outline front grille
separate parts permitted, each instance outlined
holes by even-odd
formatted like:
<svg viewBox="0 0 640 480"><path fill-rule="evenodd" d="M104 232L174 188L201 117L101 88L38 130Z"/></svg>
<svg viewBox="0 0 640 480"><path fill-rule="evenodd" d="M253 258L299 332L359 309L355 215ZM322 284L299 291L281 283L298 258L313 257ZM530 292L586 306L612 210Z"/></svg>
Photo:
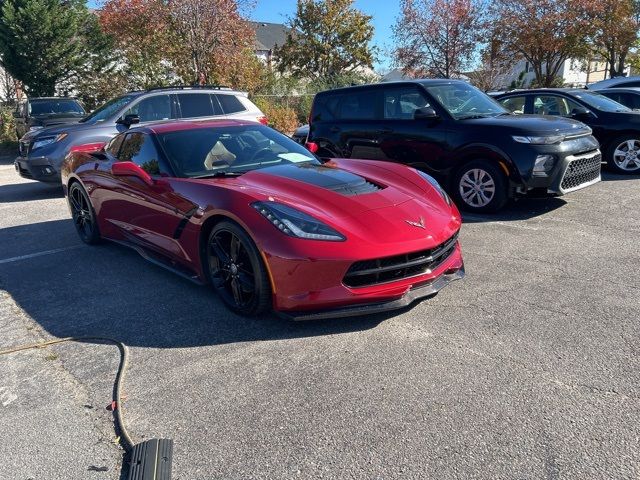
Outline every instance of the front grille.
<svg viewBox="0 0 640 480"><path fill-rule="evenodd" d="M458 232L449 239L443 243L431 249L388 257L355 262L351 265L342 282L349 287L362 287L395 281L431 272L450 256L454 251L458 237Z"/></svg>
<svg viewBox="0 0 640 480"><path fill-rule="evenodd" d="M564 174L561 184L561 189L564 191L574 190L585 184L595 181L600 177L602 157L600 153L588 156L578 157L570 161Z"/></svg>

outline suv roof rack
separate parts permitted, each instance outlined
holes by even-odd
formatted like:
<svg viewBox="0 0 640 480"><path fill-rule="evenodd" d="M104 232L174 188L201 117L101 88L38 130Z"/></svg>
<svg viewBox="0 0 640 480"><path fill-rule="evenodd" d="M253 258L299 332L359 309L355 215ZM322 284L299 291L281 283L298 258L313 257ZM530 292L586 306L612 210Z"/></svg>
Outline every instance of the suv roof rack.
<svg viewBox="0 0 640 480"><path fill-rule="evenodd" d="M146 92L161 90L165 90L178 89L182 90L187 89L207 89L228 90L232 90L232 88L228 86L222 85L177 85L175 86L164 86L149 88L144 91L148 91Z"/></svg>

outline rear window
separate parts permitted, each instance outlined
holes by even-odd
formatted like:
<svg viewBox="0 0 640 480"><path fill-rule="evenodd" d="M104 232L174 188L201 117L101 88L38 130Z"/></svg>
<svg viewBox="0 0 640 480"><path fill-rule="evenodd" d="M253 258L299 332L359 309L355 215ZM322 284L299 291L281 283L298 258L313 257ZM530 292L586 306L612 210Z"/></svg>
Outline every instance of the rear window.
<svg viewBox="0 0 640 480"><path fill-rule="evenodd" d="M312 115L312 121L349 120L374 120L379 118L377 106L380 96L375 90L366 90L364 91L355 91L351 93L330 94L317 96L313 106Z"/></svg>
<svg viewBox="0 0 640 480"><path fill-rule="evenodd" d="M239 112L247 110L239 99L232 95L228 95L218 94L216 96L223 110L224 114L230 114Z"/></svg>
<svg viewBox="0 0 640 480"><path fill-rule="evenodd" d="M208 117L223 114L217 102L212 103L210 95L206 93L185 93L177 95L179 100L182 118Z"/></svg>

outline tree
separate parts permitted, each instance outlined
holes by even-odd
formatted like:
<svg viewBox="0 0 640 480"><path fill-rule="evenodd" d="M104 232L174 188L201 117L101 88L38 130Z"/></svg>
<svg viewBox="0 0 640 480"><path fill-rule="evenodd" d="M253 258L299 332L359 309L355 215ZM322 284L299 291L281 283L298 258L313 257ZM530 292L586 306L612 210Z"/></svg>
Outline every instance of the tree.
<svg viewBox="0 0 640 480"><path fill-rule="evenodd" d="M531 65L536 77L534 84L546 87L553 86L565 61L569 58L582 58L587 55L590 47L588 42L594 31L594 25L592 21L592 0L494 0L492 7L493 16L499 38L513 54L524 57Z"/></svg>
<svg viewBox="0 0 640 480"><path fill-rule="evenodd" d="M84 63L83 50L83 38L78 32L88 14L83 0L4 0L0 13L0 52L2 59L2 66L17 80L23 83L28 93L33 96L46 96L55 94L56 85L71 76Z"/></svg>
<svg viewBox="0 0 640 480"><path fill-rule="evenodd" d="M300 78L324 78L353 72L372 67L377 50L370 46L374 31L371 23L372 17L364 14L353 6L353 0L298 0L295 16L288 19L287 25L289 29L284 45L276 48L274 54L276 58L278 70L282 73L289 73Z"/></svg>
<svg viewBox="0 0 640 480"><path fill-rule="evenodd" d="M471 62L481 26L481 11L478 4L473 0L402 0L400 16L394 28L394 36L397 47L395 53L396 61L405 73L417 76L434 76L448 78L459 75Z"/></svg>
<svg viewBox="0 0 640 480"><path fill-rule="evenodd" d="M478 69L467 74L472 84L484 91L488 91L500 89L505 87L505 80L513 68L513 57L505 48L503 43L490 32L489 40L486 45L481 51L481 62Z"/></svg>
<svg viewBox="0 0 640 480"><path fill-rule="evenodd" d="M602 0L594 6L594 17L593 21L596 28L593 43L595 51L608 62L610 77L624 76L625 64L630 51L638 42L640 25L640 3L635 0Z"/></svg>

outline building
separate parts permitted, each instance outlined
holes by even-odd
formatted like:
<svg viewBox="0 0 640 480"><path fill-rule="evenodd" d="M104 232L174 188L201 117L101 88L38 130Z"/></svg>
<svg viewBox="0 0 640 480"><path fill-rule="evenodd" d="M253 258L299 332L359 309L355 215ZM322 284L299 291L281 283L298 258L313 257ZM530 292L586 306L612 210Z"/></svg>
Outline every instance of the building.
<svg viewBox="0 0 640 480"><path fill-rule="evenodd" d="M282 46L286 40L287 35L290 30L287 26L283 24L262 22L251 22L255 28L256 36L255 55L267 65L272 65L274 60L274 51L277 46Z"/></svg>

